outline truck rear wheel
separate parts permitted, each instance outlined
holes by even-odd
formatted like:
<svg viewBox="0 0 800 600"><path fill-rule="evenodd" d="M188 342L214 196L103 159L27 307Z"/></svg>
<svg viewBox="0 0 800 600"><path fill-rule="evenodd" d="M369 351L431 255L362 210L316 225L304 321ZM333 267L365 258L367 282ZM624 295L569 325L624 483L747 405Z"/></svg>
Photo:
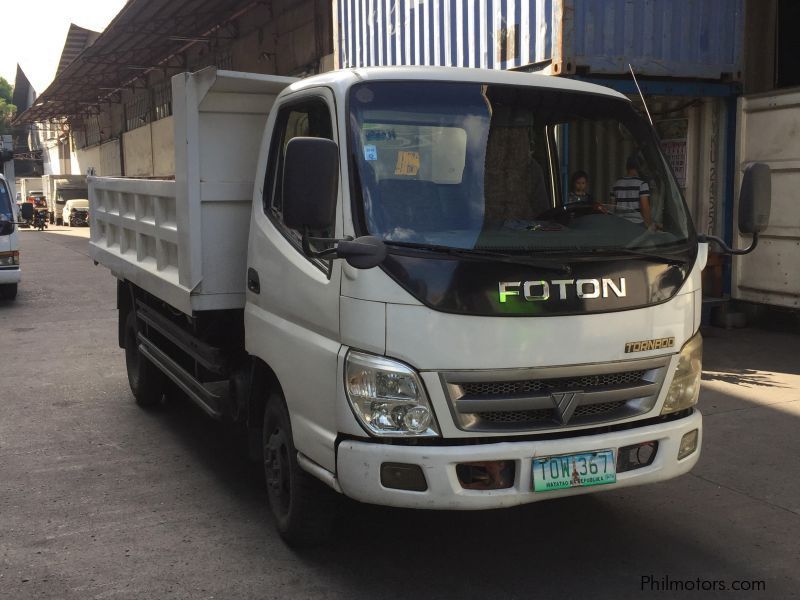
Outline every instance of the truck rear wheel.
<svg viewBox="0 0 800 600"><path fill-rule="evenodd" d="M279 534L289 546L310 546L319 544L330 538L335 516L335 502L334 492L300 468L297 461L297 451L294 446L289 415L282 395L274 392L269 399L264 413L263 444L264 466L268 495L271 511L276 521Z"/></svg>
<svg viewBox="0 0 800 600"><path fill-rule="evenodd" d="M145 357L140 353L137 337L137 321L135 311L131 310L126 318L125 353L127 372L130 387L138 405L144 408L149 408L161 404L165 386L165 377L162 372Z"/></svg>

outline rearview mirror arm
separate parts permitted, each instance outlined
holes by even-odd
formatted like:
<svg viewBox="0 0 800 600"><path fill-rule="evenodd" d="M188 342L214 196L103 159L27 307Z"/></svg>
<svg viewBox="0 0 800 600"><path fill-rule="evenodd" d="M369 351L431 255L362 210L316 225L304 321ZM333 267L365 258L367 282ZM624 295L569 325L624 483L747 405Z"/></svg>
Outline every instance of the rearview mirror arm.
<svg viewBox="0 0 800 600"><path fill-rule="evenodd" d="M379 239L373 236L363 236L355 239L349 236L343 239L331 238L317 238L309 236L305 229L302 241L303 253L310 258L323 259L343 259L351 266L360 269L367 269L377 266L383 262L387 255L387 246ZM311 246L312 242L334 245L321 251L314 251Z"/></svg>
<svg viewBox="0 0 800 600"><path fill-rule="evenodd" d="M322 259L333 259L337 258L336 245L341 241L353 241L352 237L348 236L342 239L334 238L319 238L309 236L307 231L304 231L302 239L302 248L305 255L311 258ZM328 245L332 245L332 247L319 251L314 250L311 246L312 243L318 243Z"/></svg>
<svg viewBox="0 0 800 600"><path fill-rule="evenodd" d="M758 244L758 232L754 232L752 243L747 248L741 249L734 249L729 247L724 240L716 236L710 235L702 235L698 236L698 240L702 243L714 242L721 247L725 254L734 255L743 255L748 254L756 248Z"/></svg>

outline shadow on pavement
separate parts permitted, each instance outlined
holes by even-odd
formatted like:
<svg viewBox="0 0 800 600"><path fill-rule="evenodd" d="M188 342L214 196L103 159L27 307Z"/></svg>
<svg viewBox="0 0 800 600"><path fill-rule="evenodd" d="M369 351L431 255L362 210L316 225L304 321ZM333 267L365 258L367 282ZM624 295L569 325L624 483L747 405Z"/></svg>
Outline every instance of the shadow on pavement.
<svg viewBox="0 0 800 600"><path fill-rule="evenodd" d="M248 462L220 424L210 421L186 399L175 399L158 418L200 465L227 489L232 513L243 515L250 513L265 523L266 547L279 556L289 552L314 579L326 580L333 597L406 598L634 598L640 594L642 577L685 579L710 579L757 578L758 571L744 557L732 559L733 553L720 552L714 531L724 527L719 515L710 517L706 527L696 528L697 513L712 509L697 502L706 483L689 477L659 485L598 494L493 511L421 511L370 506L343 499L333 540L327 546L295 552L287 549L272 528L260 464ZM730 531L726 534L746 548L750 545L742 532Z"/></svg>

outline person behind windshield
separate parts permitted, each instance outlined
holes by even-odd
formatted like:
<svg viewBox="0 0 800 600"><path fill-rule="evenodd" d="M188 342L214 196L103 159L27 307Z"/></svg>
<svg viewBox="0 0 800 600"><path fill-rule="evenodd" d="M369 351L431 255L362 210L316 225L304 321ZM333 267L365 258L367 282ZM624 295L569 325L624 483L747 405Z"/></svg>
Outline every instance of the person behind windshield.
<svg viewBox="0 0 800 600"><path fill-rule="evenodd" d="M650 202L650 189L648 183L640 177L638 159L634 156L629 156L626 162L626 175L617 180L611 190L610 197L614 214L619 216L633 223L642 224L646 227L651 227L652 221Z"/></svg>
<svg viewBox="0 0 800 600"><path fill-rule="evenodd" d="M582 170L575 171L571 178L571 189L568 195L567 202L567 206L574 205L585 205L590 206L594 204L594 199L588 192L588 174Z"/></svg>

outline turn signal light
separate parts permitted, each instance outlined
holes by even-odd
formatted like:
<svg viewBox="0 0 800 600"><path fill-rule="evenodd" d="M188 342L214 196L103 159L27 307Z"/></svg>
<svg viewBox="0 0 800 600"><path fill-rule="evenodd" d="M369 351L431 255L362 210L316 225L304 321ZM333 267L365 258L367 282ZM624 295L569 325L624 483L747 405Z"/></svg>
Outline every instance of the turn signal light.
<svg viewBox="0 0 800 600"><path fill-rule="evenodd" d="M695 452L698 446L699 433L697 429L695 429L683 435L679 448L678 457L678 461L690 455Z"/></svg>

